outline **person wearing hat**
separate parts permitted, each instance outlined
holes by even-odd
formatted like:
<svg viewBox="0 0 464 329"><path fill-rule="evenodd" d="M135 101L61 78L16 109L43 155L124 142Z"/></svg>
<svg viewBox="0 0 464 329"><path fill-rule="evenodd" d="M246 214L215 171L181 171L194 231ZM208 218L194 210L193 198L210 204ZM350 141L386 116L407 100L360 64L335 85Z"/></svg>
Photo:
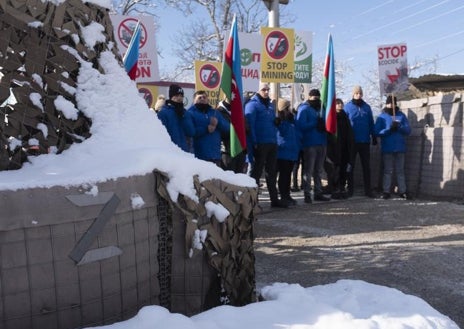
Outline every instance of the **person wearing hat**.
<svg viewBox="0 0 464 329"><path fill-rule="evenodd" d="M371 189L370 150L370 144L377 145L377 140L374 133L374 124L373 113L370 105L363 100L363 89L359 86L354 86L352 94L352 99L345 105L344 109L350 121L354 134L355 143L354 152L354 156L351 170L348 176L348 195L352 197L354 190L354 168L356 157L359 153L363 174L364 192L365 196L373 198L375 196Z"/></svg>
<svg viewBox="0 0 464 329"><path fill-rule="evenodd" d="M374 128L375 133L381 140L381 148L383 167L383 179L382 186L383 192L381 198L385 199L389 199L391 195L392 185L392 175L395 170L397 183L397 192L400 198L408 198L404 169L404 165L406 148L406 137L410 135L411 129L407 118L397 105L396 97L387 96L385 108L376 120Z"/></svg>
<svg viewBox="0 0 464 329"><path fill-rule="evenodd" d="M219 112L210 106L207 93L203 90L199 90L194 93L194 104L189 108L188 112L191 113L195 129L195 133L193 139L193 146L195 157L199 159L215 163L219 168L221 165L221 134L229 134L230 129L230 125L222 116Z"/></svg>
<svg viewBox="0 0 464 329"><path fill-rule="evenodd" d="M278 147L277 160L278 189L282 201L286 202L290 205L296 205L297 201L290 196L291 181L291 177L294 165L298 158L300 150L300 139L297 131L295 125L294 115L291 109L291 104L289 100L283 98L279 98L277 104L278 117L280 122L278 126L277 139Z"/></svg>
<svg viewBox="0 0 464 329"><path fill-rule="evenodd" d="M250 176L255 179L257 185L260 186L260 179L264 169L266 182L271 202L271 207L279 207L284 208L288 207L288 203L278 199L278 194L276 184L277 145L277 126L279 121L276 117L274 107L269 96L270 89L268 83L260 83L259 90L245 105L245 117L248 130L248 137L247 141L248 147L252 147L253 158L253 162L250 173Z"/></svg>
<svg viewBox="0 0 464 329"><path fill-rule="evenodd" d="M191 151L188 141L188 138L192 137L195 133L195 129L191 115L185 110L183 101L184 97L184 91L178 84L170 84L168 93L169 97L158 113L158 117L167 130L167 131L171 138L172 142L178 146L183 150L187 152Z"/></svg>
<svg viewBox="0 0 464 329"><path fill-rule="evenodd" d="M303 178L304 198L304 203L312 203L311 194L311 178L313 179L314 187L314 201L328 201L331 199L324 195L322 187L321 176L323 171L324 163L326 156L327 136L325 128L325 122L322 116L322 106L320 98L320 93L318 89L311 89L307 100L299 105L297 113L296 126L300 134L301 133L304 164L303 168L304 172Z"/></svg>

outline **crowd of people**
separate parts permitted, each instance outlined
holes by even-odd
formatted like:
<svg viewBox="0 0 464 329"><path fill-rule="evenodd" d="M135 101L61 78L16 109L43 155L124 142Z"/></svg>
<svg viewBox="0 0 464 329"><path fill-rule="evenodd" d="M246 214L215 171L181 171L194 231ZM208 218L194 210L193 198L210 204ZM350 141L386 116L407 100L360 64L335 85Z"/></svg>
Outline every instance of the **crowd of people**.
<svg viewBox="0 0 464 329"><path fill-rule="evenodd" d="M215 109L211 106L206 91L199 90L194 93L193 104L188 110L183 107L184 90L176 84L170 85L167 99L159 98L157 102L157 115L167 130L173 142L183 150L192 153L199 159L211 162L226 170L231 170L237 173L246 173L256 181L257 186L261 187L260 180L264 176L272 207L286 208L296 204L296 200L291 196L291 192L303 190L305 203L353 197L354 189L354 172L356 160L359 154L363 180L364 195L371 198L377 197L371 186L370 149L380 138L382 159L382 189L381 198L388 199L395 192L401 198L408 198L404 167L406 147L406 138L411 132L407 117L398 106L396 96L387 96L382 113L375 119L370 105L363 100L363 89L359 86L354 86L351 99L346 104L340 99L336 99L337 134L329 134L326 130L324 115L325 110L321 102L321 95L318 89L310 90L307 99L293 109L290 101L283 98L272 100L269 94L270 88L268 83L260 83L258 91L248 96L244 104L247 139L247 149L234 157L230 157L230 128L231 106L229 100L223 99ZM321 184L324 173L328 184ZM392 179L394 173L397 181Z"/></svg>

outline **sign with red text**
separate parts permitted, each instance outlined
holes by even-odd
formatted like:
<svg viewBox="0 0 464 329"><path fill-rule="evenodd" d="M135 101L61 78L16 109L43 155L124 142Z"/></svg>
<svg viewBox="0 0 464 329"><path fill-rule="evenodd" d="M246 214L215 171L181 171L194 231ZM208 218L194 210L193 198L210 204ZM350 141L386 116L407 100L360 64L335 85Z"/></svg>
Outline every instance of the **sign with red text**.
<svg viewBox="0 0 464 329"><path fill-rule="evenodd" d="M406 43L401 43L399 44L395 44L378 46L377 52L378 56L380 91L381 95L396 94L408 90L408 75L407 52L407 47Z"/></svg>
<svg viewBox="0 0 464 329"><path fill-rule="evenodd" d="M141 36L139 48L139 57L137 66L136 83L149 82L154 82L160 80L157 54L155 38L155 28L153 16L142 16L134 17L122 15L110 15L114 30L114 35L121 58L126 52L138 19L141 23Z"/></svg>

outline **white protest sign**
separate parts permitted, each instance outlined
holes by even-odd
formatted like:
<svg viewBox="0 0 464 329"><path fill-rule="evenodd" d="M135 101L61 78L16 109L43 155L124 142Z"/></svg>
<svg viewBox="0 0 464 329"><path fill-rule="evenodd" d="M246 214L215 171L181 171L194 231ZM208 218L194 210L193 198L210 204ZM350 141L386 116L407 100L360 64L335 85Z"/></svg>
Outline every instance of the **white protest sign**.
<svg viewBox="0 0 464 329"><path fill-rule="evenodd" d="M242 81L242 85L243 91L257 91L259 87L260 74L261 56L261 52L262 38L260 34L256 33L249 33L239 32L239 38L241 57Z"/></svg>
<svg viewBox="0 0 464 329"><path fill-rule="evenodd" d="M131 37L138 20L141 22L141 38L139 48L139 57L136 78L136 83L155 82L160 80L157 54L155 38L155 28L153 16L145 16L133 17L121 15L110 15L114 30L114 35L121 58L127 50Z"/></svg>
<svg viewBox="0 0 464 329"><path fill-rule="evenodd" d="M378 47L378 61L379 69L380 91L381 95L394 94L407 90L409 85L408 80L407 48L406 43L399 43L401 44L382 45Z"/></svg>

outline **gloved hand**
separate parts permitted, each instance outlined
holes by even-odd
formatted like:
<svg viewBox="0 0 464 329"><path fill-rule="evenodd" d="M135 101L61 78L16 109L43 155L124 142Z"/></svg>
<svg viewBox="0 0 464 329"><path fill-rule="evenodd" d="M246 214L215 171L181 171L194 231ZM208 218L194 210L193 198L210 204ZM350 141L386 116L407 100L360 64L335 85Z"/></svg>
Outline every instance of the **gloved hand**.
<svg viewBox="0 0 464 329"><path fill-rule="evenodd" d="M399 127L400 127L400 123L397 121L393 121L390 127L390 131L394 132L398 131Z"/></svg>
<svg viewBox="0 0 464 329"><path fill-rule="evenodd" d="M278 126L280 125L282 120L281 119L280 117L275 117L274 119L274 123L277 127Z"/></svg>
<svg viewBox="0 0 464 329"><path fill-rule="evenodd" d="M325 122L323 118L318 118L317 126L317 130L321 132L325 132L326 131L325 128Z"/></svg>
<svg viewBox="0 0 464 329"><path fill-rule="evenodd" d="M372 145L375 146L378 144L377 137L372 137Z"/></svg>

